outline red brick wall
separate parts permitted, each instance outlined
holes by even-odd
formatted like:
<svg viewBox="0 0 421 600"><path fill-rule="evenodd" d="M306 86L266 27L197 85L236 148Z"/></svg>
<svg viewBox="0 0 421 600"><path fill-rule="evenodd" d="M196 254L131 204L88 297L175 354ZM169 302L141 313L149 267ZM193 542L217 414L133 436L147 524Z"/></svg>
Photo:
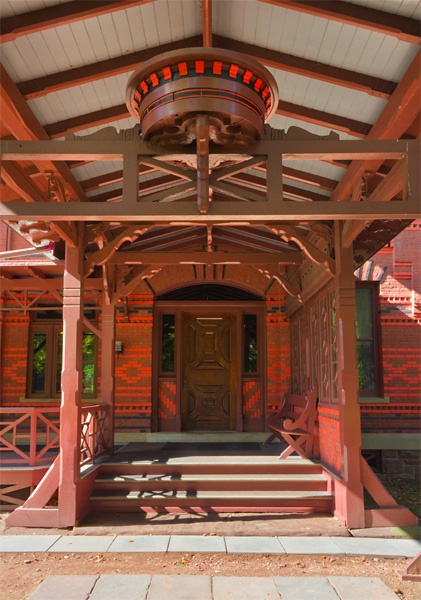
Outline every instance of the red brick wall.
<svg viewBox="0 0 421 600"><path fill-rule="evenodd" d="M0 401L2 406L22 406L19 399L26 396L27 357L28 349L29 321L29 317L21 316L11 316L4 314L2 326L2 340L0 360L1 364L0 371Z"/></svg>

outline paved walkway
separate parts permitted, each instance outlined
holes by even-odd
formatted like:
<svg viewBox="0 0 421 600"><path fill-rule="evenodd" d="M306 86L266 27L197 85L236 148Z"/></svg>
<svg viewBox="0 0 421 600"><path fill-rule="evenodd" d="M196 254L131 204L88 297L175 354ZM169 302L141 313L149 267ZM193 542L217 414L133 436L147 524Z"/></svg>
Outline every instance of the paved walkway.
<svg viewBox="0 0 421 600"><path fill-rule="evenodd" d="M45 579L31 596L30 600L112 600L128 599L133 600L198 600L301 600L306 598L314 600L397 600L398 596L379 578L351 577L334 576L330 577L214 577L205 575L142 575L62 576L50 576Z"/></svg>
<svg viewBox="0 0 421 600"><path fill-rule="evenodd" d="M390 558L410 558L421 552L421 541L408 539L362 538L340 537L283 537L235 536L163 535L132 536L120 535L115 536L35 535L2 535L0 539L0 552L61 552L65 553L148 552L194 552L235 554L239 553L278 554L342 555L353 556L363 555Z"/></svg>

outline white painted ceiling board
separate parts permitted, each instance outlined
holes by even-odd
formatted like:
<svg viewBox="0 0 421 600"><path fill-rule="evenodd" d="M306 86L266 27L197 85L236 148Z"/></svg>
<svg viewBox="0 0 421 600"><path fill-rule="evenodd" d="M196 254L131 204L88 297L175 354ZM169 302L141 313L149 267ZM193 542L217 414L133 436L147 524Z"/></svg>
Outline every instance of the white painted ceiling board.
<svg viewBox="0 0 421 600"><path fill-rule="evenodd" d="M381 11L417 19L421 19L421 4L419 0L342 0L348 3L363 6Z"/></svg>
<svg viewBox="0 0 421 600"><path fill-rule="evenodd" d="M41 9L71 1L72 0L0 0L0 17L5 18L11 16Z"/></svg>

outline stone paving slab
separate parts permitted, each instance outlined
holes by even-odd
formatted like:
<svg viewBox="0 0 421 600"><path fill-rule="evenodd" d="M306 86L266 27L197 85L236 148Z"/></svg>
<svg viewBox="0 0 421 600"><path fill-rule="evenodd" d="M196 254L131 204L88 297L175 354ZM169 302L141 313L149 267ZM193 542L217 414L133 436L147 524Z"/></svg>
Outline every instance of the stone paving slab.
<svg viewBox="0 0 421 600"><path fill-rule="evenodd" d="M225 541L228 554L229 553L251 553L274 554L283 554L285 553L283 548L276 537L272 538L268 537L250 536L232 537L226 536Z"/></svg>
<svg viewBox="0 0 421 600"><path fill-rule="evenodd" d="M276 585L272 578L256 577L224 577L213 577L213 600L279 600L279 594Z"/></svg>
<svg viewBox="0 0 421 600"><path fill-rule="evenodd" d="M49 552L94 552L92 553L106 552L114 539L115 539L115 536L62 536L49 550Z"/></svg>
<svg viewBox="0 0 421 600"><path fill-rule="evenodd" d="M396 558L400 558L405 557L405 553L400 551L387 540L382 538L348 538L334 537L333 540L347 555L354 556L362 555L383 557Z"/></svg>
<svg viewBox="0 0 421 600"><path fill-rule="evenodd" d="M303 537L294 537L278 536L278 539L284 548L287 554L295 554L328 555L342 555L346 552L338 546L335 541L328 537L309 536Z"/></svg>
<svg viewBox="0 0 421 600"><path fill-rule="evenodd" d="M340 599L345 600L397 600L399 597L391 591L389 587L379 578L357 577L333 576L328 578L335 589Z"/></svg>
<svg viewBox="0 0 421 600"><path fill-rule="evenodd" d="M170 539L169 535L157 535L153 536L116 536L107 552L167 552Z"/></svg>
<svg viewBox="0 0 421 600"><path fill-rule="evenodd" d="M153 575L151 584L148 596L148 600L212 600L212 596L211 577L204 575Z"/></svg>
<svg viewBox="0 0 421 600"><path fill-rule="evenodd" d="M421 552L421 540L401 539L388 539L389 544L396 548L399 551L405 554L409 558L416 556L417 554Z"/></svg>
<svg viewBox="0 0 421 600"><path fill-rule="evenodd" d="M62 536L58 535L4 535L0 537L0 552L45 552Z"/></svg>
<svg viewBox="0 0 421 600"><path fill-rule="evenodd" d="M151 575L112 575L104 574L99 578L89 599L90 600L146 600L148 591L151 581Z"/></svg>
<svg viewBox="0 0 421 600"><path fill-rule="evenodd" d="M221 552L226 553L226 550L224 538L219 536L187 536L176 535L171 537L168 549L169 552Z"/></svg>
<svg viewBox="0 0 421 600"><path fill-rule="evenodd" d="M83 575L75 576L67 575L65 576L48 576L30 597L30 600L87 600L98 578L98 575Z"/></svg>
<svg viewBox="0 0 421 600"><path fill-rule="evenodd" d="M283 600L339 600L338 596L327 578L323 577L306 577L274 577L275 582ZM358 600L365 600L364 593Z"/></svg>

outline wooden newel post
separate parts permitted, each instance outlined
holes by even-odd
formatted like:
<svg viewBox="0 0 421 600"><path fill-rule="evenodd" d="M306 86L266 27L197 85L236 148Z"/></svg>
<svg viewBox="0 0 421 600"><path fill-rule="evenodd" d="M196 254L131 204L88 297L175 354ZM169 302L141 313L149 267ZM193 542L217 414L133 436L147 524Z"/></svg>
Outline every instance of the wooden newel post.
<svg viewBox="0 0 421 600"><path fill-rule="evenodd" d="M82 390L82 347L83 325L83 270L82 260L83 256L82 235L80 235L78 247L73 248L66 244L65 268L63 286L63 356L61 386L60 428L60 466L58 500L60 526L74 526L77 522L77 494L80 477L81 417L80 413ZM81 225L79 233L83 231Z"/></svg>
<svg viewBox="0 0 421 600"><path fill-rule="evenodd" d="M102 303L102 329L101 362L101 405L108 406L108 411L105 423L105 444L109 453L114 453L114 423L115 419L114 412L115 380L115 308L113 304Z"/></svg>
<svg viewBox="0 0 421 600"><path fill-rule="evenodd" d="M361 479L361 434L360 411L358 400L359 396L359 384L357 364L355 283L352 246L347 248L342 247L342 223L335 222L335 246L336 280L335 290L336 306L336 320L338 347L338 389L340 416L340 430L342 461L341 470L343 481L338 483L335 489L336 512L338 517L350 528L361 528L365 527L364 512L363 485Z"/></svg>

